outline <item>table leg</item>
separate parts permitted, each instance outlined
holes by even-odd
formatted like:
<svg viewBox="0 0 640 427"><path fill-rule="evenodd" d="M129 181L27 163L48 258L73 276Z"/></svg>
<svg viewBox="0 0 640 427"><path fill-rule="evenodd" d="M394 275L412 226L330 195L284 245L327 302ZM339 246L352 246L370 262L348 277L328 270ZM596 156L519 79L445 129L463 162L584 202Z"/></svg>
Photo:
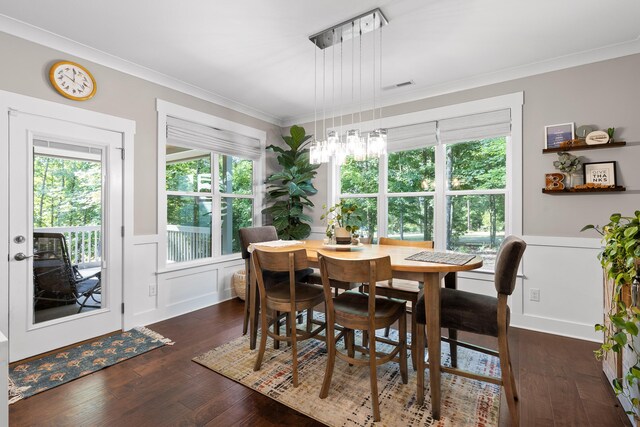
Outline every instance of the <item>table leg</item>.
<svg viewBox="0 0 640 427"><path fill-rule="evenodd" d="M438 273L424 273L424 286L426 317L426 326L428 347L430 385L432 416L435 419L440 419L441 375L441 344L440 311L440 281L442 276Z"/></svg>

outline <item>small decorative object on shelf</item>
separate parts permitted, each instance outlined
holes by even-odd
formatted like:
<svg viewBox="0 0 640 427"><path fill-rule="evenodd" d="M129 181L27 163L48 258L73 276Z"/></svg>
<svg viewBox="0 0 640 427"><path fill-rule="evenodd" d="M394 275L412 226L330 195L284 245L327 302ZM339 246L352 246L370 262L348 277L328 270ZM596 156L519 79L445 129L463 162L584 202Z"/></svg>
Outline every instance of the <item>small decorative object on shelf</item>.
<svg viewBox="0 0 640 427"><path fill-rule="evenodd" d="M607 129L607 133L609 137L609 143L613 143L614 142L614 138L615 128L611 127Z"/></svg>
<svg viewBox="0 0 640 427"><path fill-rule="evenodd" d="M550 190L564 190L565 186L564 183L565 175L561 173L549 173L545 175L545 189Z"/></svg>
<svg viewBox="0 0 640 427"><path fill-rule="evenodd" d="M609 140L610 138L607 132L601 131L594 131L590 133L586 137L585 141L587 145L594 145L605 144L610 141Z"/></svg>
<svg viewBox="0 0 640 427"><path fill-rule="evenodd" d="M574 173L582 167L582 157L578 157L566 152L558 152L558 160L553 162L554 167L559 170L565 173L566 177L565 182L565 188L571 188L572 186L571 178Z"/></svg>
<svg viewBox="0 0 640 427"><path fill-rule="evenodd" d="M615 187L617 182L616 175L616 161L610 161L608 162L603 162L585 163L584 168L585 184L597 184L611 187Z"/></svg>
<svg viewBox="0 0 640 427"><path fill-rule="evenodd" d="M574 123L564 123L566 124L561 124L545 126L545 148L557 148L566 146L570 146L574 137Z"/></svg>

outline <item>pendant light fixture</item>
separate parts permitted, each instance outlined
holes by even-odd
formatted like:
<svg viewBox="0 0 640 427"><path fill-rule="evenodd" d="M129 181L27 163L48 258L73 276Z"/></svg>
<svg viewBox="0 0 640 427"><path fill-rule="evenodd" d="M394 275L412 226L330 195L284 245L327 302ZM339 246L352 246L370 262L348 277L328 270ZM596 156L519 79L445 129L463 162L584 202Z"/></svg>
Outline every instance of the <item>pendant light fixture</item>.
<svg viewBox="0 0 640 427"><path fill-rule="evenodd" d="M379 9L375 9L334 26L309 37L314 44L314 139L310 147L310 162L314 164L325 163L332 158L340 165L347 156L353 156L354 160L359 161L374 157L378 157L386 152L386 130L379 127L371 131L366 135L362 135L362 129L355 126L355 110L351 114L351 126L343 135L342 131L343 81L343 44L351 38L351 105L353 109L355 99L355 53L356 47L355 38L359 38L358 67L359 78L358 105L358 113L359 123L362 123L362 35L379 30L378 62L376 62L375 34L372 34L373 43L373 62L372 66L373 78L373 126L376 126L376 65L380 70L378 77L380 88L382 83L381 75L382 65L382 40L381 27L389 23ZM332 130L326 133L326 138L317 139L317 66L316 48L323 50L323 130L326 129L325 101L326 73L325 49L333 47L332 76ZM340 44L340 116L341 124L338 132L336 132L335 121L335 51ZM381 120L381 106L379 117Z"/></svg>

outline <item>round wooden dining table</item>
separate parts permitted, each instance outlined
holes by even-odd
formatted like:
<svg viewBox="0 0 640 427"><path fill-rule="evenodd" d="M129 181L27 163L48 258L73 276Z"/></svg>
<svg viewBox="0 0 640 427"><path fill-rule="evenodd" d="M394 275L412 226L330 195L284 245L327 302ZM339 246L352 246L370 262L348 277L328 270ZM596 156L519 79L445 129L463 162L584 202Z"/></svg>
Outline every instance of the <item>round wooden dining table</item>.
<svg viewBox="0 0 640 427"><path fill-rule="evenodd" d="M336 250L336 245L325 245L321 240L306 240L300 244L276 248L268 247L261 248L260 243L253 246L263 249L271 250L288 251L302 248L306 249L308 259L311 267L318 267L318 253L325 253L330 256L345 259L368 259L386 256L390 256L392 269L394 278L417 281L424 283L424 297L427 320L426 328L428 347L432 417L438 420L440 416L441 350L440 303L440 292L442 280L447 273L473 270L479 268L483 265L482 258L476 257L463 265L444 264L410 260L405 259L419 252L431 249L416 247L367 244ZM255 321L256 299L252 297L250 311L251 319L250 323L252 338L257 325ZM250 295L256 295L255 288L255 281L252 276L249 283L252 288Z"/></svg>

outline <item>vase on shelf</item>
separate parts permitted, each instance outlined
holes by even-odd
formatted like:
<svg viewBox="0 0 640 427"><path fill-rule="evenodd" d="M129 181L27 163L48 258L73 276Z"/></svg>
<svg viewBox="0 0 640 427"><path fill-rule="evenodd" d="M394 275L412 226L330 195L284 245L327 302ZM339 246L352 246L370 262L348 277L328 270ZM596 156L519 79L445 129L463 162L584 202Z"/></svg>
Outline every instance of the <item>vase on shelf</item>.
<svg viewBox="0 0 640 427"><path fill-rule="evenodd" d="M575 188L576 186L584 184L583 179L583 175L580 173L573 173L571 174L570 175L570 182L571 188Z"/></svg>

